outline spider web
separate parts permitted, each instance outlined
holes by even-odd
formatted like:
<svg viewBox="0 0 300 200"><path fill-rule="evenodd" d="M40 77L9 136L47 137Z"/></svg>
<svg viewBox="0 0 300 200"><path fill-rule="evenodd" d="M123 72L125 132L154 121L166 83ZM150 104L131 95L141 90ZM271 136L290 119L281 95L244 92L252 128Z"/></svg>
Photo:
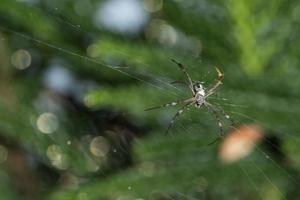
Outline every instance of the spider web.
<svg viewBox="0 0 300 200"><path fill-rule="evenodd" d="M140 74L130 67L128 69L123 66L112 65L69 50L67 48L60 46L29 36L28 34L19 32L5 27L1 25L0 29L5 32L9 32L25 40L44 46L71 56L77 57L78 59L85 60L94 64L108 68L136 80L153 88L161 91L161 95L167 94L175 98L179 98L184 91L183 87L178 87L171 84L166 74L163 76L149 70L151 69L149 65L145 63L140 63L144 66L149 66L143 70L143 74ZM247 164L243 162L236 165L239 170L239 173L243 178L248 181L250 186L257 192L261 199L265 199L260 188L258 180L254 180L252 176L253 174L261 174L264 180L270 184L273 189L272 191L279 192L281 198L286 199L286 195L280 184L272 176L265 167L260 166L260 163L256 161L256 157L250 157ZM175 133L166 137L164 136L159 139L165 140L174 139L182 138L184 141L186 137L192 141L195 136L193 134L196 130L200 130L204 127L212 126L212 124L216 124L213 118L209 118L209 114L205 114L208 115L202 119L199 117L200 122L192 117L191 115L184 115L176 123L174 130ZM216 97L216 104L222 106L236 120L241 123L246 122L257 123L268 129L273 129L273 127L262 120L257 119L258 117L248 114L247 109L247 103L241 104L242 105L232 103L234 100L230 94L236 92L230 88L226 88L228 94L225 95L228 101L224 101L224 97ZM272 167L280 171L287 180L294 183L295 185L299 185L299 180L287 169L279 164L272 157L268 152L260 147L256 147L257 156ZM52 14L50 16L58 22L56 23L63 23L80 32L87 32L76 25L62 19ZM207 153L209 151L213 151L214 146L209 147L205 146L206 140L196 149L192 151L195 154ZM169 198L178 199L198 199L191 194L178 192L175 192L174 196ZM292 127L285 133L287 138L292 138L292 142L299 140ZM213 178L215 169L208 170L209 173ZM199 115L202 115L204 111L200 111L189 109L193 112L199 112ZM170 117L171 112L166 114L166 122ZM234 168L232 169L226 169L226 172L233 173ZM293 123L297 123L297 119L293 118ZM250 171L246 164L252 166ZM129 57L131 56L124 52L122 53ZM159 113L166 113L166 111L159 111ZM245 110L240 111L241 106ZM265 77L261 77L256 80L262 79ZM216 132L218 132L216 125ZM204 81L206 78L204 75ZM201 163L205 165L205 162Z"/></svg>
<svg viewBox="0 0 300 200"><path fill-rule="evenodd" d="M89 62L97 64L111 69L130 77L139 81L147 84L157 89L162 90L163 93L168 93L171 91L164 88L153 82L157 82L161 83L166 86L176 88L174 89L181 90L177 87L173 86L167 82L157 78L149 72L146 73L153 81L146 80L133 73L135 75L122 70L123 67L115 66L106 64L99 61L83 55L75 53L69 50L62 47L53 45L50 43L30 37L22 33L18 32L2 27L0 29L10 32L23 38L46 46L70 55L75 56L81 59L88 60ZM283 199L286 199L283 192L280 188L280 186L278 186L273 182L271 177L263 170L261 168L256 162L252 160L251 164L253 168L257 170L257 173L261 173L264 178L271 184L273 188L279 192ZM260 149L262 155L264 155L267 160L270 160L285 173L288 178L295 182L295 179L284 169L277 164L267 153ZM190 134L190 129L201 129L201 127L197 124L191 128L182 127L182 128L176 129L177 134ZM241 165L240 167L241 171L245 174L245 176L257 191L259 194L258 187L246 170ZM174 193L174 199L178 197L192 199L198 199L191 195L178 192ZM240 115L254 122L258 122L255 119L245 114L233 112L230 113ZM228 104L224 103L226 104L221 104L221 106L235 106L232 104ZM189 119L190 123L196 123L195 120ZM208 123L212 124L216 124L213 119ZM173 94L177 94L178 97L179 95L175 92L173 90ZM179 120L178 124L182 123ZM263 124L262 121L258 123ZM298 181L295 183L299 184Z"/></svg>

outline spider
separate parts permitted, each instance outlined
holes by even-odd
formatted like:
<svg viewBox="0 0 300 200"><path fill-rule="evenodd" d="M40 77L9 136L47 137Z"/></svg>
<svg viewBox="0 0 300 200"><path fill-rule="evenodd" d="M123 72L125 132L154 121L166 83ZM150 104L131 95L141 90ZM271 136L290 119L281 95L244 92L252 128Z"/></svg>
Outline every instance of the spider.
<svg viewBox="0 0 300 200"><path fill-rule="evenodd" d="M189 83L176 81L172 83L181 83L187 85L191 91L192 97L168 103L158 106L147 109L145 110L147 111L155 109L162 108L170 106L175 106L181 104L182 106L176 113L173 117L168 126L166 133L168 133L170 128L174 125L175 120L183 113L185 112L190 105L194 104L196 108L200 108L204 106L207 108L210 113L214 116L217 121L220 132L219 136L222 137L223 135L223 124L221 120L220 112L226 119L230 120L232 125L234 124L233 120L230 117L222 108L215 106L208 102L207 99L216 92L216 90L222 83L223 77L224 79L224 74L218 69L220 68L215 67L217 74L217 79L215 83L211 87L207 89L199 82L193 81L186 69L184 65L177 61L173 59L170 60L175 63L176 63L185 76L188 82Z"/></svg>

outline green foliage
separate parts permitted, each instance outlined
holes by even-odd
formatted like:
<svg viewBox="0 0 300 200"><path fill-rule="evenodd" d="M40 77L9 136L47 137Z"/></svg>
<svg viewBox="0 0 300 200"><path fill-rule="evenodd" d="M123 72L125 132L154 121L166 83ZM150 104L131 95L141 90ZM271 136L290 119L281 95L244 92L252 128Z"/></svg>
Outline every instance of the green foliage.
<svg viewBox="0 0 300 200"><path fill-rule="evenodd" d="M300 181L298 173L300 161L298 157L300 106L298 57L300 52L299 23L300 3L296 1L273 0L269 1L247 0L210 1L206 0L164 1L160 10L151 14L151 20L139 36L130 37L95 28L92 22L99 1L88 1L90 11L82 15L76 14L76 7L79 1L39 1L35 4L8 0L2 0L0 6L0 136L4 138L0 145L6 146L9 152L22 152L32 159L33 167L25 173L21 173L7 162L0 163L0 192L6 200L19 199L43 199L55 200L142 199L260 199L296 199L299 193L296 189ZM197 110L192 107L177 120L169 135L164 134L170 120L177 109L173 108L144 112L146 108L191 96L187 88L170 83L176 80L184 80L183 75L170 58L178 60L186 65L193 78L204 82L206 88L215 81L214 65L219 66L226 76L217 96L210 99L212 103L219 104L239 123L256 123L264 127L270 135L275 135L282 139L284 154L294 162L279 163L262 145L257 146L250 156L231 165L225 165L219 161L218 143L206 146L218 136L219 131L216 121L205 109ZM44 86L44 76L50 63L58 59L80 82L72 89L79 91L86 80L97 85L80 97L82 105L70 104L70 96L57 94ZM51 134L42 134L36 122L42 113L49 111L47 106L52 106L53 101L64 106L57 114L59 129ZM32 66L22 71L14 68L11 62L11 54L18 49L25 49L32 53ZM111 151L104 157L95 156L89 145L94 136L104 136ZM23 195L18 182L26 174L33 174L35 182L28 178L28 183L37 185L36 194ZM122 117L109 121L109 117L95 114L106 112L100 109L109 109L111 115L117 114ZM121 143L132 135L137 135L128 149ZM129 151L132 155L132 162L126 165L124 159ZM224 122L225 131L230 131L229 122ZM39 165L48 169L41 172ZM47 103L40 105L40 99Z"/></svg>

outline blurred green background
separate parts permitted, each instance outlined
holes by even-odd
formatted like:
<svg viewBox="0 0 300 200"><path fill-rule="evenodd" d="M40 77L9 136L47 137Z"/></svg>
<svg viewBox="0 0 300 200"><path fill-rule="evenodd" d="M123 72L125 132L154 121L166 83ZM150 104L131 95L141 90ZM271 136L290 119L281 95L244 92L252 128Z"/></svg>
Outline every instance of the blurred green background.
<svg viewBox="0 0 300 200"><path fill-rule="evenodd" d="M299 138L300 122L300 71L299 67L300 45L300 0L272 0L268 1L250 0L36 0L1 0L0 7L0 199L11 200L41 199L54 200L80 200L203 199L300 199L300 175ZM218 66L225 75L224 82L216 94L208 101L220 106L239 124L257 124L264 128L265 138L247 157L231 164L224 164L220 159L219 147L222 141L209 145L219 134L217 122L206 110L192 107L178 119L168 135L164 134L171 119L178 107L144 112L147 108L191 96L188 88L170 83L185 78L176 65L169 60L172 58L184 63L194 80L201 81L207 87L216 80L214 66ZM229 133L232 129L226 119L222 119L225 131Z"/></svg>

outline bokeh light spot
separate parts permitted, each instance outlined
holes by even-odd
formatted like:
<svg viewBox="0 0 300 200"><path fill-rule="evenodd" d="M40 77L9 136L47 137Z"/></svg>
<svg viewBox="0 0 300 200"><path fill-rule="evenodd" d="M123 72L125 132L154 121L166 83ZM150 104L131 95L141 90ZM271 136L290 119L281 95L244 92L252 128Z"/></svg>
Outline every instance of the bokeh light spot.
<svg viewBox="0 0 300 200"><path fill-rule="evenodd" d="M220 159L225 163L231 163L239 160L243 158L244 158L250 154L258 143L262 140L263 136L263 131L261 127L257 125L242 125L227 135L220 147L219 154Z"/></svg>
<svg viewBox="0 0 300 200"><path fill-rule="evenodd" d="M68 168L68 160L67 155L63 153L60 147L56 145L50 145L47 150L47 155L49 159L51 162L51 164L59 169L61 169L63 170Z"/></svg>
<svg viewBox="0 0 300 200"><path fill-rule="evenodd" d="M169 45L174 45L177 41L178 37L175 29L170 25L165 22L165 21L157 19L153 19L155 20L152 20L148 27L146 31L146 34L147 38L157 40L162 44Z"/></svg>
<svg viewBox="0 0 300 200"><path fill-rule="evenodd" d="M11 59L11 61L14 67L15 66L17 69L22 70L28 68L31 64L31 55L28 51L21 49L16 51L12 54Z"/></svg>
<svg viewBox="0 0 300 200"><path fill-rule="evenodd" d="M97 172L100 168L100 166L93 160L88 160L86 164L86 167L87 171L92 172Z"/></svg>
<svg viewBox="0 0 300 200"><path fill-rule="evenodd" d="M105 138L101 136L98 136L92 139L90 146L90 151L94 156L99 157L105 157L106 155L109 151L110 147L109 143L106 138Z"/></svg>
<svg viewBox="0 0 300 200"><path fill-rule="evenodd" d="M38 128L41 132L46 134L50 134L54 132L58 129L58 120L56 116L52 113L44 113L40 115L37 120L37 124L36 122Z"/></svg>
<svg viewBox="0 0 300 200"><path fill-rule="evenodd" d="M98 49L96 44L92 44L88 46L86 51L88 56L94 58L98 56L99 56Z"/></svg>
<svg viewBox="0 0 300 200"><path fill-rule="evenodd" d="M143 8L141 2L137 0L112 0L104 2L101 6L95 13L95 25L102 29L104 27L109 30L115 32L125 34L134 35L140 32L142 28L147 22L149 17L147 12Z"/></svg>

